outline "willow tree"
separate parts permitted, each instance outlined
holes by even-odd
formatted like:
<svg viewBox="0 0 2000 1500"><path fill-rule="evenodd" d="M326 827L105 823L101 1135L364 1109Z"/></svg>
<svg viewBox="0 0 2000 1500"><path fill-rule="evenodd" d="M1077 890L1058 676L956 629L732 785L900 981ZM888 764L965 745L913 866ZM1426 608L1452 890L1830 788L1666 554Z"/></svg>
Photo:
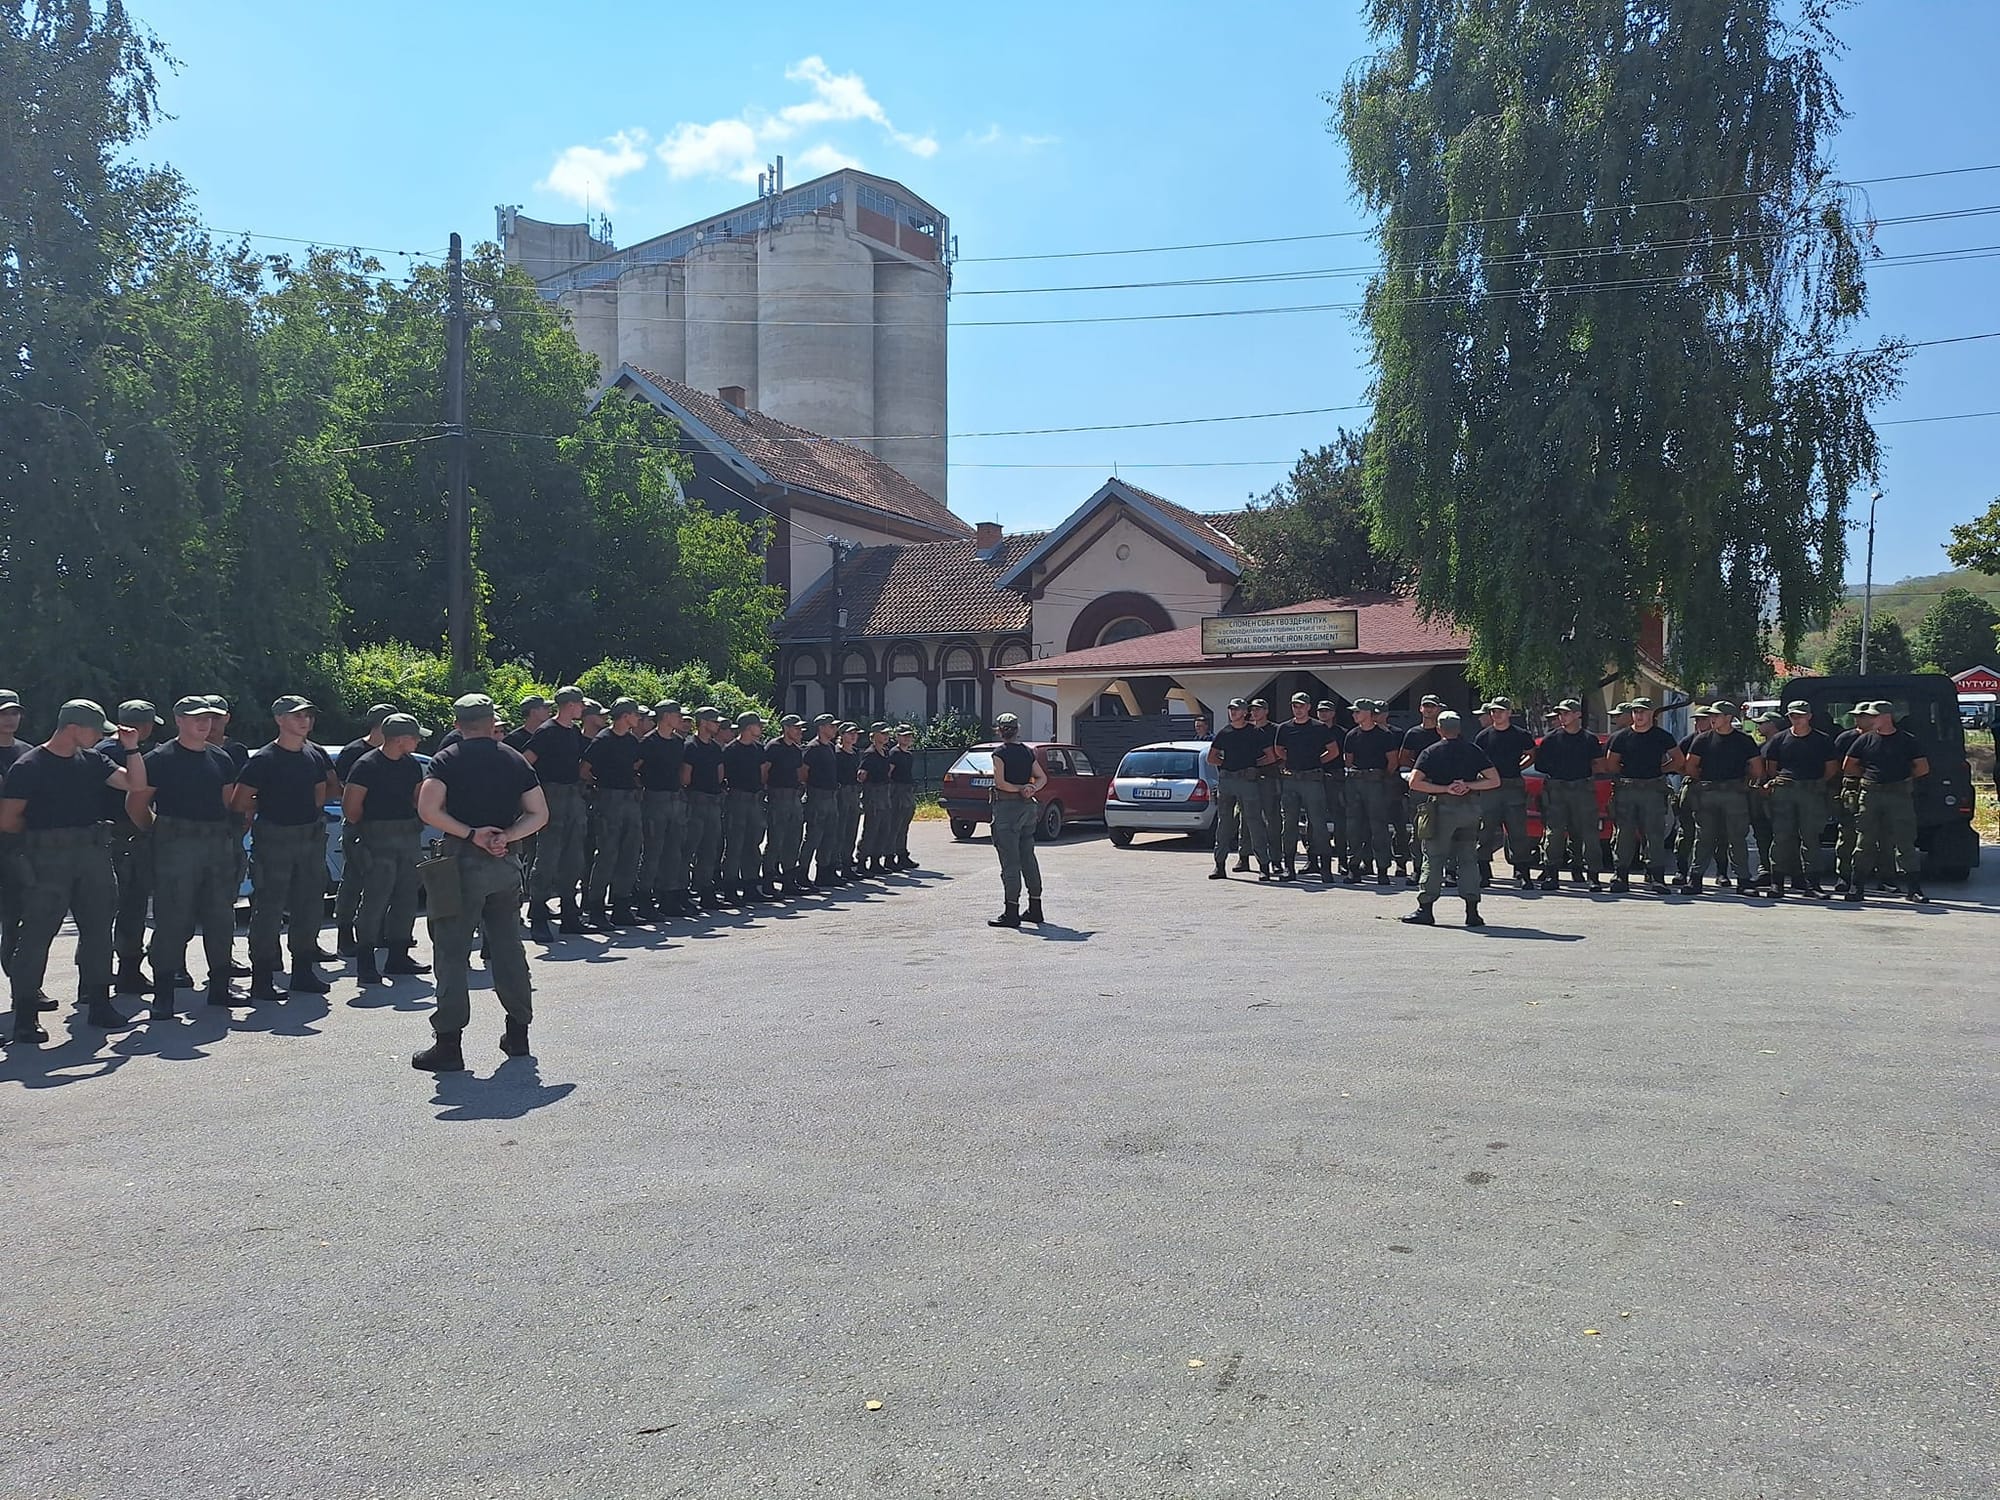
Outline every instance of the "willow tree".
<svg viewBox="0 0 2000 1500"><path fill-rule="evenodd" d="M1832 178L1826 143L1844 113L1827 68L1830 0L1807 0L1789 24L1764 0L1370 0L1370 20L1382 49L1360 64L1334 102L1359 194L1377 215L1383 266L1367 293L1377 381L1364 479L1381 548L1415 563L1419 605L1470 630L1478 681L1522 689L1581 684L1633 665L1648 615L1666 614L1669 664L1685 682L1753 678L1772 635L1790 649L1835 603L1843 570L1845 504L1878 465L1869 411L1895 387L1901 349L1849 343L1864 309L1871 228L1853 194Z"/></svg>

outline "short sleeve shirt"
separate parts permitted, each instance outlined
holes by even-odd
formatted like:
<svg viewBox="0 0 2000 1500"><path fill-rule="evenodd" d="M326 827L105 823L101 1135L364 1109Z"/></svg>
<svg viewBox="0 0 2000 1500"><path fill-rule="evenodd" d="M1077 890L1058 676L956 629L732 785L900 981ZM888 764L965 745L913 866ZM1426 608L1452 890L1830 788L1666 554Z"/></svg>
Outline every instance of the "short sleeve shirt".
<svg viewBox="0 0 2000 1500"><path fill-rule="evenodd" d="M347 781L353 768L361 758L376 748L365 737L345 745L334 759L335 774L343 783Z"/></svg>
<svg viewBox="0 0 2000 1500"><path fill-rule="evenodd" d="M1825 778L1827 762L1837 759L1832 737L1814 728L1802 736L1790 730L1778 736L1766 750L1767 758L1775 760L1780 771L1796 781L1820 781Z"/></svg>
<svg viewBox="0 0 2000 1500"><path fill-rule="evenodd" d="M731 791L756 792L764 789L765 781L766 747L759 741L753 742L740 739L723 749L723 765L726 784Z"/></svg>
<svg viewBox="0 0 2000 1500"><path fill-rule="evenodd" d="M583 757L592 768L595 786L603 789L626 791L635 789L638 785L641 738L630 733L620 734L607 728L594 737Z"/></svg>
<svg viewBox="0 0 2000 1500"><path fill-rule="evenodd" d="M798 772L803 762L804 746L792 744L781 739L765 746L765 758L768 769L767 785L774 789L796 789L799 783Z"/></svg>
<svg viewBox="0 0 2000 1500"><path fill-rule="evenodd" d="M994 763L1006 780L1014 786L1025 788L1032 780L1036 764L1036 756L1031 748L1017 742L1005 742L996 747L993 752Z"/></svg>
<svg viewBox="0 0 2000 1500"><path fill-rule="evenodd" d="M837 750L836 763L836 773L838 784L843 786L856 784L860 758L857 751Z"/></svg>
<svg viewBox="0 0 2000 1500"><path fill-rule="evenodd" d="M1926 758L1926 751L1915 737L1906 731L1899 730L1890 734L1872 733L1861 737L1849 752L1850 757L1860 762L1863 768L1863 780L1869 784L1886 785L1910 781L1916 759Z"/></svg>
<svg viewBox="0 0 2000 1500"><path fill-rule="evenodd" d="M888 751L878 752L871 749L862 756L859 769L866 775L866 784L872 787L885 787L892 778L893 768Z"/></svg>
<svg viewBox="0 0 2000 1500"><path fill-rule="evenodd" d="M685 749L685 762L690 771L689 789L698 792L719 794L724 790L723 779L724 747L712 740L705 741L697 737L687 742Z"/></svg>
<svg viewBox="0 0 2000 1500"><path fill-rule="evenodd" d="M410 752L393 760L379 749L371 749L353 764L346 779L348 783L365 789L361 812L361 822L409 821L417 817L416 794L425 774L423 765Z"/></svg>
<svg viewBox="0 0 2000 1500"><path fill-rule="evenodd" d="M464 740L437 753L429 765L429 776L445 785L445 812L452 818L473 828L511 826L520 814L521 795L540 784L536 769L519 753L495 739L481 738Z"/></svg>
<svg viewBox="0 0 2000 1500"><path fill-rule="evenodd" d="M833 743L814 740L805 747L803 758L807 773L807 785L810 790L833 790L837 784L837 748Z"/></svg>
<svg viewBox="0 0 2000 1500"><path fill-rule="evenodd" d="M1291 772L1314 772L1323 769L1321 756L1333 741L1332 732L1316 720L1308 718L1303 724L1290 720L1279 725L1277 737L1278 745L1284 753L1284 767Z"/></svg>
<svg viewBox="0 0 2000 1500"><path fill-rule="evenodd" d="M583 747L581 732L576 726L563 724L552 718L539 727L529 739L526 752L534 755L533 768L539 780L546 785L576 785L580 778L579 769Z"/></svg>
<svg viewBox="0 0 2000 1500"><path fill-rule="evenodd" d="M914 785L914 774L915 756L913 751L898 747L890 752L891 772L890 780L893 784L904 785Z"/></svg>
<svg viewBox="0 0 2000 1500"><path fill-rule="evenodd" d="M227 819L226 794L238 775L235 764L221 747L206 744L195 750L187 749L176 740L148 751L144 757L148 784L154 789L153 808L157 815L193 821L222 823Z"/></svg>
<svg viewBox="0 0 2000 1500"><path fill-rule="evenodd" d="M1416 756L1415 770L1434 785L1447 785L1455 781L1475 781L1486 771L1495 768L1487 753L1462 737L1448 738L1440 736L1437 742L1424 749Z"/></svg>
<svg viewBox="0 0 2000 1500"><path fill-rule="evenodd" d="M1536 745L1533 735L1518 725L1511 724L1504 730L1489 727L1474 735L1472 742L1486 754L1503 781L1521 779L1524 758L1532 754Z"/></svg>
<svg viewBox="0 0 2000 1500"><path fill-rule="evenodd" d="M100 820L120 825L129 830L133 827L125 802L125 794L107 785L102 792ZM96 752L121 769L127 765L128 753L118 739L113 737L102 740L94 747Z"/></svg>
<svg viewBox="0 0 2000 1500"><path fill-rule="evenodd" d="M1385 726L1351 729L1346 736L1345 753L1353 768L1358 771L1379 771L1387 769L1389 755L1399 747L1399 739L1395 732Z"/></svg>
<svg viewBox="0 0 2000 1500"><path fill-rule="evenodd" d="M680 736L655 730L642 738L639 745L641 780L647 790L653 792L677 792L682 790L682 772L685 761L687 741Z"/></svg>
<svg viewBox="0 0 2000 1500"><path fill-rule="evenodd" d="M1709 730L1697 736L1689 753L1699 759L1699 780L1706 782L1736 782L1744 780L1751 760L1759 757L1759 748L1748 734L1736 730L1723 735Z"/></svg>
<svg viewBox="0 0 2000 1500"><path fill-rule="evenodd" d="M1611 736L1606 750L1620 758L1619 780L1659 780L1664 776L1666 758L1677 747L1671 734L1656 725L1645 731L1629 728L1621 730Z"/></svg>
<svg viewBox="0 0 2000 1500"><path fill-rule="evenodd" d="M286 750L274 741L252 753L238 777L239 782L257 790L256 817L261 821L286 828L321 822L324 816L319 788L332 774L332 763L323 750L308 741L300 750Z"/></svg>
<svg viewBox="0 0 2000 1500"><path fill-rule="evenodd" d="M4 776L4 773L32 747L29 743L17 739L12 745L0 746L0 776Z"/></svg>
<svg viewBox="0 0 2000 1500"><path fill-rule="evenodd" d="M8 771L0 788L0 799L25 800L24 827L33 831L92 827L102 821L102 797L107 779L122 768L92 748L65 758L38 745L27 750Z"/></svg>
<svg viewBox="0 0 2000 1500"><path fill-rule="evenodd" d="M1571 732L1556 730L1544 736L1539 742L1535 752L1534 763L1547 779L1558 781L1582 781L1592 778L1595 760L1602 754L1602 746L1596 735L1586 730Z"/></svg>
<svg viewBox="0 0 2000 1500"><path fill-rule="evenodd" d="M1400 748L1414 760L1425 750L1439 742L1444 737L1435 729L1419 724L1406 731L1403 735Z"/></svg>
<svg viewBox="0 0 2000 1500"><path fill-rule="evenodd" d="M1228 773L1240 773L1254 768L1267 742L1261 732L1246 724L1242 726L1226 726L1215 734L1212 742L1220 769Z"/></svg>

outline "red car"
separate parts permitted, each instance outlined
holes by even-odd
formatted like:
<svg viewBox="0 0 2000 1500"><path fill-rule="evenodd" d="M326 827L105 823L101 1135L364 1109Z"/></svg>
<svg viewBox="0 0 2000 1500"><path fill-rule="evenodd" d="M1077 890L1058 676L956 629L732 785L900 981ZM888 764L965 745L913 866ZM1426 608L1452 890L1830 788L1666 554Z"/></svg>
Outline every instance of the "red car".
<svg viewBox="0 0 2000 1500"><path fill-rule="evenodd" d="M1528 800L1528 836L1539 841L1546 833L1541 806L1542 773L1531 766L1523 770L1522 777ZM1605 776L1597 776L1594 781L1601 840L1608 846L1614 838L1615 830L1610 808L1615 781Z"/></svg>
<svg viewBox="0 0 2000 1500"><path fill-rule="evenodd" d="M1066 824L1073 821L1102 822L1111 776L1096 771L1085 752L1073 744L1023 741L1034 753L1049 779L1036 797L1040 812L1035 834L1044 841L1058 838ZM997 748L997 741L968 748L942 777L940 799L954 837L969 841L979 824L991 821L992 752Z"/></svg>

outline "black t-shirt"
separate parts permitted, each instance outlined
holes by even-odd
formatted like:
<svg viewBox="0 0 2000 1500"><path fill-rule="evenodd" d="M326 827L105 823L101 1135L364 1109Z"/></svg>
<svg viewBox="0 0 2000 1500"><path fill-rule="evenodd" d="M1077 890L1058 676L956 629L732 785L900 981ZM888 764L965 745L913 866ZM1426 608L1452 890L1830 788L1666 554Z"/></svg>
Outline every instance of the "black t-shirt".
<svg viewBox="0 0 2000 1500"><path fill-rule="evenodd" d="M1494 766L1486 751L1461 737L1447 738L1440 735L1436 742L1423 749L1416 757L1415 770L1434 785L1444 786L1456 781L1473 782Z"/></svg>
<svg viewBox="0 0 2000 1500"><path fill-rule="evenodd" d="M684 755L685 763L690 772L689 789L693 791L719 794L723 789L724 747L713 740L705 741L697 737L686 742Z"/></svg>
<svg viewBox="0 0 2000 1500"><path fill-rule="evenodd" d="M1596 735L1586 730L1579 730L1574 733L1557 730L1546 735L1538 742L1533 762L1547 779L1559 781L1582 781L1592 778L1594 762L1602 753L1602 746Z"/></svg>
<svg viewBox="0 0 2000 1500"><path fill-rule="evenodd" d="M1700 760L1698 780L1706 782L1736 782L1744 780L1751 760L1759 757L1759 748L1748 734L1736 730L1725 734L1708 731L1696 736L1690 754Z"/></svg>
<svg viewBox="0 0 2000 1500"><path fill-rule="evenodd" d="M682 770L685 762L686 740L675 734L668 734L655 730L640 739L639 750L642 782L648 791L673 792L682 790Z"/></svg>
<svg viewBox="0 0 2000 1500"><path fill-rule="evenodd" d="M1815 728L1801 736L1791 729L1780 735L1766 748L1765 757L1775 761L1780 771L1796 781L1824 781L1827 762L1837 759L1832 737Z"/></svg>
<svg viewBox="0 0 2000 1500"><path fill-rule="evenodd" d="M440 740L438 748L440 752L463 742L463 737L460 731L455 727L445 733Z"/></svg>
<svg viewBox="0 0 2000 1500"><path fill-rule="evenodd" d="M1925 749L1914 736L1906 731L1898 730L1890 734L1870 733L1859 738L1848 754L1863 765L1863 781L1872 784L1883 785L1904 782L1911 779L1914 761L1926 757Z"/></svg>
<svg viewBox="0 0 2000 1500"><path fill-rule="evenodd" d="M914 785L914 769L915 757L913 751L897 747L890 752L891 772L890 779L893 784L906 785Z"/></svg>
<svg viewBox="0 0 2000 1500"><path fill-rule="evenodd" d="M760 741L750 742L740 739L723 749L723 765L725 781L730 791L755 792L764 789L764 770L767 754L766 746Z"/></svg>
<svg viewBox="0 0 2000 1500"><path fill-rule="evenodd" d="M71 757L58 756L40 745L29 748L5 774L4 783L0 783L0 798L25 800L24 827L30 830L90 828L102 821L102 800L106 780L123 766L92 749L81 750Z"/></svg>
<svg viewBox="0 0 2000 1500"><path fill-rule="evenodd" d="M540 784L537 772L520 753L489 737L466 739L439 751L431 760L428 775L446 786L445 811L450 817L474 829L485 827L508 828L520 817L522 794Z"/></svg>
<svg viewBox="0 0 2000 1500"><path fill-rule="evenodd" d="M219 747L230 759L239 778L251 752L243 742L226 738Z"/></svg>
<svg viewBox="0 0 2000 1500"><path fill-rule="evenodd" d="M1355 771L1380 771L1388 769L1388 756L1399 748L1399 736L1387 726L1377 725L1367 728L1355 728L1348 731L1345 742L1345 755Z"/></svg>
<svg viewBox="0 0 2000 1500"><path fill-rule="evenodd" d="M4 776L5 772L32 747L31 743L17 739L14 743L0 747L0 776Z"/></svg>
<svg viewBox="0 0 2000 1500"><path fill-rule="evenodd" d="M1845 758L1852 754L1853 745L1863 736L1863 731L1850 727L1834 737L1834 749L1836 758L1844 763Z"/></svg>
<svg viewBox="0 0 2000 1500"><path fill-rule="evenodd" d="M1657 725L1646 731L1629 728L1617 731L1608 741L1607 752L1620 758L1619 780L1659 780L1665 775L1665 759L1677 747L1671 734Z"/></svg>
<svg viewBox="0 0 2000 1500"><path fill-rule="evenodd" d="M1443 737L1437 729L1419 724L1404 732L1400 747L1413 761L1425 750L1439 742Z"/></svg>
<svg viewBox="0 0 2000 1500"><path fill-rule="evenodd" d="M888 751L877 751L871 748L860 756L859 771L865 775L867 785L874 787L886 787L892 778L893 768Z"/></svg>
<svg viewBox="0 0 2000 1500"><path fill-rule="evenodd" d="M798 772L803 762L804 746L792 744L782 739L765 745L768 774L767 784L771 789L794 790L799 786Z"/></svg>
<svg viewBox="0 0 2000 1500"><path fill-rule="evenodd" d="M125 805L125 794L108 786L101 792L100 819L130 829L134 828ZM128 763L128 752L117 738L111 737L100 741L93 749L122 770Z"/></svg>
<svg viewBox="0 0 2000 1500"><path fill-rule="evenodd" d="M252 753L239 775L238 781L257 790L256 817L275 826L296 827L320 822L324 818L320 788L332 773L332 763L321 748L309 742L297 751L285 750L275 741Z"/></svg>
<svg viewBox="0 0 2000 1500"><path fill-rule="evenodd" d="M833 790L837 784L837 747L834 743L815 740L805 747L803 759L807 772L808 789Z"/></svg>
<svg viewBox="0 0 2000 1500"><path fill-rule="evenodd" d="M509 731L502 739L502 743L519 752L525 752L534 731L523 725Z"/></svg>
<svg viewBox="0 0 2000 1500"><path fill-rule="evenodd" d="M344 783L348 780L351 772L360 759L376 747L370 744L366 737L346 744L334 758L334 768L336 776Z"/></svg>
<svg viewBox="0 0 2000 1500"><path fill-rule="evenodd" d="M580 778L579 770L584 744L581 732L577 727L550 719L531 735L524 754L533 754L533 768L539 781L546 785L576 785Z"/></svg>
<svg viewBox="0 0 2000 1500"><path fill-rule="evenodd" d="M1212 742L1219 768L1226 773L1240 773L1255 768L1268 742L1267 735L1248 724L1241 726L1226 726L1215 733Z"/></svg>
<svg viewBox="0 0 2000 1500"><path fill-rule="evenodd" d="M1323 769L1320 757L1334 738L1327 727L1310 718L1302 724L1291 719L1278 726L1277 742L1284 755L1285 768L1293 772L1309 772Z"/></svg>
<svg viewBox="0 0 2000 1500"><path fill-rule="evenodd" d="M837 751L836 760L836 778L839 786L856 785L860 758L858 751L842 749Z"/></svg>
<svg viewBox="0 0 2000 1500"><path fill-rule="evenodd" d="M595 787L603 789L625 791L638 787L641 738L630 733L620 734L608 728L597 733L582 757L592 768Z"/></svg>
<svg viewBox="0 0 2000 1500"><path fill-rule="evenodd" d="M1505 730L1489 727L1478 732L1471 741L1488 757L1503 781L1521 779L1524 759L1532 754L1536 747L1534 735L1518 725L1511 724Z"/></svg>
<svg viewBox="0 0 2000 1500"><path fill-rule="evenodd" d="M362 803L361 822L374 822L415 819L418 815L415 800L418 788L425 776L424 766L410 752L392 761L381 749L371 749L351 766L347 781L366 790Z"/></svg>
<svg viewBox="0 0 2000 1500"><path fill-rule="evenodd" d="M1694 732L1680 738L1677 743L1677 747L1684 756L1691 753L1693 744L1697 736Z"/></svg>
<svg viewBox="0 0 2000 1500"><path fill-rule="evenodd" d="M146 779L155 790L152 807L157 815L203 822L224 822L227 818L226 793L237 777L237 767L222 748L207 744L189 751L176 740L148 751L145 756Z"/></svg>
<svg viewBox="0 0 2000 1500"><path fill-rule="evenodd" d="M1036 764L1036 756L1032 748L1016 741L1000 743L992 753L996 769L1012 786L1025 789L1032 780Z"/></svg>
<svg viewBox="0 0 2000 1500"><path fill-rule="evenodd" d="M1338 775L1344 772L1344 755L1348 731L1337 725L1329 726L1321 724L1328 734L1330 742L1335 748L1334 758L1323 765L1323 770L1330 775Z"/></svg>

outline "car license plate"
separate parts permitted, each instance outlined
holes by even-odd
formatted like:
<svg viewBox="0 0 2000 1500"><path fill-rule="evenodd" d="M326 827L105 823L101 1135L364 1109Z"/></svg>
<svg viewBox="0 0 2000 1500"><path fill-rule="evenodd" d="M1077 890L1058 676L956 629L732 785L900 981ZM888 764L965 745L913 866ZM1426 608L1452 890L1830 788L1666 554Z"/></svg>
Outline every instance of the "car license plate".
<svg viewBox="0 0 2000 1500"><path fill-rule="evenodd" d="M992 777L975 777L971 778L971 785L980 788L990 788L994 785Z"/></svg>
<svg viewBox="0 0 2000 1500"><path fill-rule="evenodd" d="M1134 798L1157 800L1171 800L1174 794L1172 788L1134 788Z"/></svg>

